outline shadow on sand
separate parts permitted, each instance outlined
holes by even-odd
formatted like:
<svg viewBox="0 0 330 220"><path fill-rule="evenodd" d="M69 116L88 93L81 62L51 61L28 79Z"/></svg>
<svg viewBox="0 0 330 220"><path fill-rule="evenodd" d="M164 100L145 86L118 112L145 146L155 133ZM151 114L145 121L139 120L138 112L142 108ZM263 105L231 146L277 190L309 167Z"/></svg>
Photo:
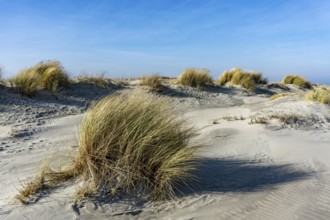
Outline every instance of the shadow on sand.
<svg viewBox="0 0 330 220"><path fill-rule="evenodd" d="M291 182L299 181L310 178L316 173L314 172L300 170L292 164L272 165L268 165L255 161L227 159L205 158L201 160L200 168L194 173L198 180L191 185L191 189L182 190L183 195L188 195L192 193L196 193L200 194L214 192L253 192L275 187L279 185Z"/></svg>

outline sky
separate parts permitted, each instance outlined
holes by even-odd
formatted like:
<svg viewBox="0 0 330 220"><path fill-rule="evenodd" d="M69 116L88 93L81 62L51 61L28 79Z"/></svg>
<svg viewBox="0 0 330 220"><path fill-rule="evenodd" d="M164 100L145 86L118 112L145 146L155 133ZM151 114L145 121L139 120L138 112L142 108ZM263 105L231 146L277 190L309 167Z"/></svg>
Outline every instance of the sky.
<svg viewBox="0 0 330 220"><path fill-rule="evenodd" d="M0 65L5 75L9 76L24 68L34 65L42 60L58 60L71 75L105 73L109 78L133 77L156 73L168 76L177 76L187 67L204 68L208 69L216 80L223 71L234 67L261 72L271 81L281 80L285 74L299 74L316 83L330 83L330 0L174 0L31 0L0 0Z"/></svg>

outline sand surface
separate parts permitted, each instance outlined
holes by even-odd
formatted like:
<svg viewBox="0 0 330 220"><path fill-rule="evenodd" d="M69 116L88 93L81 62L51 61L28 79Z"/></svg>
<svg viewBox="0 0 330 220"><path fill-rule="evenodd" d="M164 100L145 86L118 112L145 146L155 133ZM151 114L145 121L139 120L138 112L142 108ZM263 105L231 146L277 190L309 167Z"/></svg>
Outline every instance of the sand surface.
<svg viewBox="0 0 330 220"><path fill-rule="evenodd" d="M172 85L164 95L155 95L142 88L135 86L118 89L101 89L80 85L68 90L62 91L56 99L44 92L33 99L23 98L7 89L2 89L0 96L0 219L263 219L330 219L330 107L321 104L304 101L304 92L295 88L284 88L269 86L257 90L257 94L251 94L239 88L208 88L203 91ZM90 102L102 96L116 92L125 93L139 92L148 95L152 98L163 98L179 111L178 117L183 117L199 131L194 140L204 144L200 151L201 165L196 175L200 182L193 183L193 191L186 190L175 201L151 202L132 199L97 201L89 200L83 203L76 203L74 195L78 187L72 182L65 183L50 193L46 192L37 202L29 205L22 205L15 198L17 191L24 182L34 177L36 169L44 159L59 153L70 154L76 150L78 128L84 113ZM253 119L265 117L271 115L297 115L299 120L283 122L275 118L267 120L267 124L253 124ZM297 94L270 101L269 95L288 90Z"/></svg>

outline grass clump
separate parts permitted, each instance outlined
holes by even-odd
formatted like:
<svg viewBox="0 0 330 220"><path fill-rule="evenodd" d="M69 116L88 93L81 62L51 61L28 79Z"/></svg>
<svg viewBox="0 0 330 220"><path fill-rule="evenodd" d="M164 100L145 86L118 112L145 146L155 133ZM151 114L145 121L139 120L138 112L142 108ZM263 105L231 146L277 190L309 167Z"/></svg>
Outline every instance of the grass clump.
<svg viewBox="0 0 330 220"><path fill-rule="evenodd" d="M52 93L56 92L59 88L67 87L69 83L69 78L64 69L58 61L50 61L46 62L42 62L38 64L31 68L35 69L36 73L40 75L41 77L40 86L45 89L51 91Z"/></svg>
<svg viewBox="0 0 330 220"><path fill-rule="evenodd" d="M48 61L46 62L41 62L34 66L23 70L16 74L10 81L11 86L19 93L25 96L30 97L34 96L39 88L42 88L48 90L54 94L60 87L66 87L69 83L69 79L62 66L58 61Z"/></svg>
<svg viewBox="0 0 330 220"><path fill-rule="evenodd" d="M12 78L9 81L11 85L14 89L17 92L25 96L29 97L33 97L36 93L39 86L40 76L33 70L26 69L21 71Z"/></svg>
<svg viewBox="0 0 330 220"><path fill-rule="evenodd" d="M315 90L309 91L306 95L306 100L315 101L325 104L330 104L330 90L328 89L317 89L319 90Z"/></svg>
<svg viewBox="0 0 330 220"><path fill-rule="evenodd" d="M209 70L203 69L189 68L185 70L184 70L178 78L178 83L180 84L189 86L194 87L202 87L213 83L212 77L210 75Z"/></svg>
<svg viewBox="0 0 330 220"><path fill-rule="evenodd" d="M194 134L193 130L184 126L184 121L177 118L177 115L160 100L150 100L140 96L133 95L127 96L121 95L106 97L97 102L87 111L80 128L77 154L70 168L65 171L58 173L54 171L47 176L58 174L59 179L64 180L78 176L82 177L85 182L84 188L79 191L79 196L85 196L90 194L113 195L124 193L135 196L143 195L155 200L174 197L177 188L192 178L192 172L196 167L196 150L198 146L189 142ZM37 190L29 190L33 193ZM36 183L40 182L38 177Z"/></svg>
<svg viewBox="0 0 330 220"><path fill-rule="evenodd" d="M163 86L161 82L161 77L157 75L154 75L150 76L146 76L142 77L140 84L142 86L148 86L150 91L155 92L161 92L163 90Z"/></svg>
<svg viewBox="0 0 330 220"><path fill-rule="evenodd" d="M263 78L261 73L248 71L245 71L239 68L235 68L228 71L225 71L217 81L217 84L222 86L228 83L230 83L236 85L240 85L244 88L250 91L255 91L255 88L256 84L265 84L267 83L267 79Z"/></svg>
<svg viewBox="0 0 330 220"><path fill-rule="evenodd" d="M297 75L289 75L285 76L283 80L283 84L293 84L300 88L311 89L312 87L311 83L309 81L302 77Z"/></svg>

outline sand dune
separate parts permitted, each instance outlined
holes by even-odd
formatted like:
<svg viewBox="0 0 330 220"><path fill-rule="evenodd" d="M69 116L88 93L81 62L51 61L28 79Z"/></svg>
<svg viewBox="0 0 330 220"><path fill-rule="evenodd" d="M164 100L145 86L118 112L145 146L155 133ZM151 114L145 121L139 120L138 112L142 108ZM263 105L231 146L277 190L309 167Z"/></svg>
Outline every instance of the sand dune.
<svg viewBox="0 0 330 220"><path fill-rule="evenodd" d="M171 86L165 95L153 95L135 85L118 90L94 90L94 96L83 92L87 88L75 88L75 95L69 95L69 91L63 91L57 100L49 100L46 93L32 100L26 99L7 91L0 95L0 219L161 219L330 219L330 107L325 105L304 101L304 91L291 88L295 95L277 99L273 101L268 100L270 95L282 91L266 86L257 90L257 94L251 94L240 88L208 88L201 92L187 87ZM200 150L201 164L195 176L200 180L192 184L192 190L184 189L175 201L151 202L136 199L108 200L101 201L89 200L83 203L76 203L74 196L77 187L71 182L62 185L50 193L45 192L38 202L28 205L21 205L14 198L23 181L33 178L36 168L44 158L62 151L74 152L76 144L77 130L86 108L93 99L109 93L126 93L137 92L149 95L152 98L162 98L183 113L177 117L183 117L199 131L194 140L203 144ZM294 121L290 120L283 122L275 118L268 118L269 115L297 115L298 119ZM253 118L267 118L267 123L251 123Z"/></svg>

